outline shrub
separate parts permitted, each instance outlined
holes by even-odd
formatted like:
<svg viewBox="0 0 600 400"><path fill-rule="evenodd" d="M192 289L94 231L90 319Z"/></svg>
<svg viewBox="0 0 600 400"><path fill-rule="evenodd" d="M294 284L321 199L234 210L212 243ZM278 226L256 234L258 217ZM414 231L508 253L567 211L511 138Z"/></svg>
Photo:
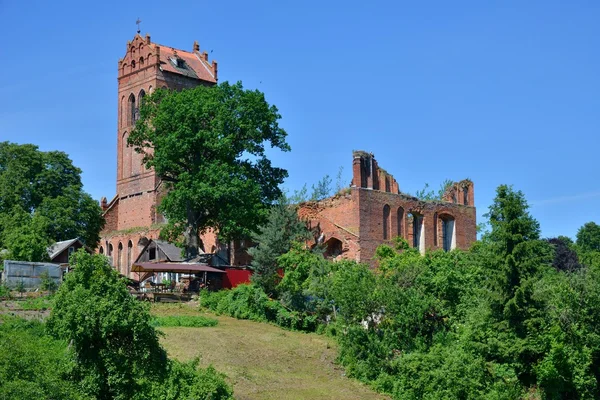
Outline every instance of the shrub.
<svg viewBox="0 0 600 400"><path fill-rule="evenodd" d="M56 291L58 287L57 283L50 277L49 272L46 270L40 274L40 279L41 283L40 285L40 289L44 291L48 291L52 293Z"/></svg>
<svg viewBox="0 0 600 400"><path fill-rule="evenodd" d="M318 320L316 316L287 309L278 301L269 298L259 286L253 284L248 285L240 285L231 290L225 290L218 292L213 292L203 291L200 295L200 306L208 309L220 314L225 314L240 319L248 319L261 322L272 322L282 327L295 330L312 331L316 331L318 324Z"/></svg>
<svg viewBox="0 0 600 400"><path fill-rule="evenodd" d="M151 322L151 325L157 327L212 327L217 325L218 321L215 319L202 316L161 316L157 317L154 317Z"/></svg>
<svg viewBox="0 0 600 400"><path fill-rule="evenodd" d="M74 382L70 380L70 372L74 365L73 360L65 342L53 339L46 334L43 323L7 316L0 316L0 399L26 400L37 399L81 399L86 398Z"/></svg>
<svg viewBox="0 0 600 400"><path fill-rule="evenodd" d="M233 399L231 387L225 381L225 376L219 373L211 366L205 369L198 369L198 358L188 362L181 362L174 360L169 361L167 369L167 378L160 382L154 383L148 395L151 399L162 400L193 399L227 400ZM139 397L139 400L145 399L143 397Z"/></svg>

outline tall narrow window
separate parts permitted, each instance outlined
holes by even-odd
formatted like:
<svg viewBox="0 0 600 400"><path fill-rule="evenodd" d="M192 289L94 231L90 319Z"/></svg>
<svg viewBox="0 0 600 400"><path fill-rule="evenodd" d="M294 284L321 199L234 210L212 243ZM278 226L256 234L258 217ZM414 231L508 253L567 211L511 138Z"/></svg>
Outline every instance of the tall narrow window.
<svg viewBox="0 0 600 400"><path fill-rule="evenodd" d="M383 239L386 240L390 238L391 220L390 206L386 204L383 209Z"/></svg>
<svg viewBox="0 0 600 400"><path fill-rule="evenodd" d="M113 253L113 246L114 245L110 244L108 246L107 252L108 251L107 255L110 259L111 264L114 266Z"/></svg>
<svg viewBox="0 0 600 400"><path fill-rule="evenodd" d="M104 254L104 250L103 246L100 246L99 250L99 254Z"/></svg>
<svg viewBox="0 0 600 400"><path fill-rule="evenodd" d="M120 241L118 246L117 263L117 269L120 273L121 271L122 260L123 246L121 242Z"/></svg>
<svg viewBox="0 0 600 400"><path fill-rule="evenodd" d="M133 248L132 242L130 239L128 243L127 254L127 275L129 274L131 266L132 252L132 246Z"/></svg>
<svg viewBox="0 0 600 400"><path fill-rule="evenodd" d="M132 175L132 159L133 153L132 148L128 146L128 132L124 132L122 138L121 164L122 178L126 178Z"/></svg>
<svg viewBox="0 0 600 400"><path fill-rule="evenodd" d="M448 215L443 215L441 218L441 232L442 246L444 251L450 251L456 248L455 227L455 220L452 216Z"/></svg>
<svg viewBox="0 0 600 400"><path fill-rule="evenodd" d="M416 213L412 213L412 241L413 247L419 249L421 253L424 253L424 248L425 244L424 240L423 223L423 216Z"/></svg>
<svg viewBox="0 0 600 400"><path fill-rule="evenodd" d="M404 237L404 231L403 233L404 223L404 209L400 206L397 211L397 235L400 237Z"/></svg>
<svg viewBox="0 0 600 400"><path fill-rule="evenodd" d="M129 105L129 117L128 119L129 125L134 125L137 118L137 114L136 101L134 94L131 94L128 101Z"/></svg>
<svg viewBox="0 0 600 400"><path fill-rule="evenodd" d="M143 104L145 95L146 95L145 91L142 89L139 94L138 97L138 104L140 108Z"/></svg>
<svg viewBox="0 0 600 400"><path fill-rule="evenodd" d="M463 190L464 205L468 205L468 187L464 187Z"/></svg>

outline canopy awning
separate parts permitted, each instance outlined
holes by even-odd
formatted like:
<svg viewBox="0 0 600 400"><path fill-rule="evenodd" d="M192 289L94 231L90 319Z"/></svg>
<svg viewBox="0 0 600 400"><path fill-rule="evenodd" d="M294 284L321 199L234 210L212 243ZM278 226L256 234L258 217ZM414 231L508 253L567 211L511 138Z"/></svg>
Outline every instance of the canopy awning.
<svg viewBox="0 0 600 400"><path fill-rule="evenodd" d="M132 266L132 272L137 272L141 273L150 272L156 272L193 273L202 272L225 273L225 271L206 265L207 264L187 263L134 263Z"/></svg>

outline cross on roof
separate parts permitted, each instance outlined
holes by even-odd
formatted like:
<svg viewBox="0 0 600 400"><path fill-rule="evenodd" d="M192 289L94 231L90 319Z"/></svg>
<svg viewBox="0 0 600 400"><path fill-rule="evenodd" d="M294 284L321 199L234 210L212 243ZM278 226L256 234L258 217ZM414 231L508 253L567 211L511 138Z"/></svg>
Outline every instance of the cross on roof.
<svg viewBox="0 0 600 400"><path fill-rule="evenodd" d="M138 27L137 33L139 34L141 32L140 27L141 22L142 22L139 18L138 16L138 20L137 18L136 23Z"/></svg>

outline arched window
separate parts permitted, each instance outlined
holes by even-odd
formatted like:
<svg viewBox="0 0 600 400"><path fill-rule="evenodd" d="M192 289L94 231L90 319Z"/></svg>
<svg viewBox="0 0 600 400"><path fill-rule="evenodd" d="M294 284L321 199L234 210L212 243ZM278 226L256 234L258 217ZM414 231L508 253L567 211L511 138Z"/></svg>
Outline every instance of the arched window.
<svg viewBox="0 0 600 400"><path fill-rule="evenodd" d="M423 255L425 248L425 244L423 228L423 215L413 212L407 214L407 220L411 224L412 247L418 249Z"/></svg>
<svg viewBox="0 0 600 400"><path fill-rule="evenodd" d="M383 239L386 240L390 238L391 220L390 206L386 204L383 209Z"/></svg>
<svg viewBox="0 0 600 400"><path fill-rule="evenodd" d="M127 142L128 140L128 132L124 132L122 138L121 161L122 178L126 178L132 175L132 148L128 146Z"/></svg>
<svg viewBox="0 0 600 400"><path fill-rule="evenodd" d="M120 241L118 246L117 263L117 269L120 273L121 271L122 260L123 246L121 242Z"/></svg>
<svg viewBox="0 0 600 400"><path fill-rule="evenodd" d="M131 62L131 66L132 70L135 69L136 65L136 64L135 60L132 60Z"/></svg>
<svg viewBox="0 0 600 400"><path fill-rule="evenodd" d="M141 57L140 56L139 61L140 69L144 64L144 59L145 58Z"/></svg>
<svg viewBox="0 0 600 400"><path fill-rule="evenodd" d="M397 235L400 237L404 237L404 230L403 232L404 224L404 209L400 206L397 211Z"/></svg>
<svg viewBox="0 0 600 400"><path fill-rule="evenodd" d="M137 112L135 95L131 94L128 101L129 105L129 125L134 125L137 118Z"/></svg>
<svg viewBox="0 0 600 400"><path fill-rule="evenodd" d="M463 195L464 205L468 205L468 187L464 186L466 187L463 187Z"/></svg>
<svg viewBox="0 0 600 400"><path fill-rule="evenodd" d="M444 214L439 217L440 223L439 234L442 247L444 251L450 251L456 248L455 222L455 218L448 214Z"/></svg>
<svg viewBox="0 0 600 400"><path fill-rule="evenodd" d="M138 99L138 104L140 108L143 104L144 98L146 94L146 93L143 89L139 92Z"/></svg>
<svg viewBox="0 0 600 400"><path fill-rule="evenodd" d="M99 254L104 254L104 250L103 246L100 246L99 250Z"/></svg>
<svg viewBox="0 0 600 400"><path fill-rule="evenodd" d="M341 241L336 238L333 237L331 238L325 242L325 251L323 255L326 258L334 258L342 254L343 249L343 245Z"/></svg>
<svg viewBox="0 0 600 400"><path fill-rule="evenodd" d="M108 251L107 255L110 259L111 264L114 265L114 261L112 257L113 253L113 246L114 245L110 244L108 246Z"/></svg>
<svg viewBox="0 0 600 400"><path fill-rule="evenodd" d="M131 240L129 240L127 250L127 276L129 273L131 268L132 258L132 249L133 245Z"/></svg>
<svg viewBox="0 0 600 400"><path fill-rule="evenodd" d="M127 122L126 117L127 113L126 111L125 100L125 96L122 96L121 100L120 109L120 123L121 127L125 126Z"/></svg>

